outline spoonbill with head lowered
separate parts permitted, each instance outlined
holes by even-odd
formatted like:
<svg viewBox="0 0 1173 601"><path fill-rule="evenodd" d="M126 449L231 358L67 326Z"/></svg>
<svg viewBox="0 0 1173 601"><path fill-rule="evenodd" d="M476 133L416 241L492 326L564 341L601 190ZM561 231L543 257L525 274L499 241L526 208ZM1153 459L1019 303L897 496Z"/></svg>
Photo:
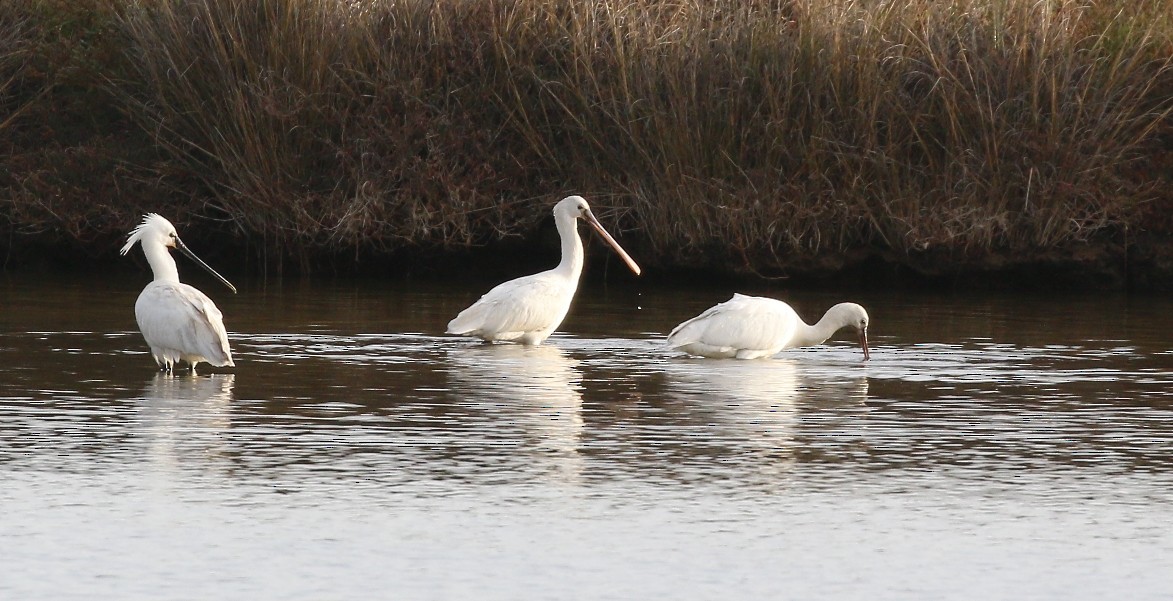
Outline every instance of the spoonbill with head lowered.
<svg viewBox="0 0 1173 601"><path fill-rule="evenodd" d="M785 349L820 344L844 327L852 327L858 331L865 361L870 358L867 340L868 314L862 306L854 303L841 303L831 307L814 326L806 324L789 304L773 299L735 294L730 300L714 306L697 316L678 325L668 336L666 343L669 348L678 348L690 354L706 357L749 359L769 357Z"/></svg>
<svg viewBox="0 0 1173 601"><path fill-rule="evenodd" d="M187 362L193 370L198 362L206 362L214 366L234 366L221 313L211 299L197 289L179 281L176 263L169 253L169 248L176 248L212 274L235 293L235 287L188 249L179 238L175 228L167 219L153 213L145 215L143 220L129 235L128 241L120 251L125 256L136 243L140 243L155 278L139 295L135 305L136 320L154 358L162 371L171 372L179 361Z"/></svg>
<svg viewBox="0 0 1173 601"><path fill-rule="evenodd" d="M577 230L577 219L582 218L615 250L637 276L641 271L638 265L606 231L597 220L586 201L581 196L568 196L555 205L553 212L561 241L561 261L554 269L504 282L495 287L449 322L446 333L475 336L487 341L517 341L527 345L539 345L557 328L566 316L576 291L584 260L583 244Z"/></svg>

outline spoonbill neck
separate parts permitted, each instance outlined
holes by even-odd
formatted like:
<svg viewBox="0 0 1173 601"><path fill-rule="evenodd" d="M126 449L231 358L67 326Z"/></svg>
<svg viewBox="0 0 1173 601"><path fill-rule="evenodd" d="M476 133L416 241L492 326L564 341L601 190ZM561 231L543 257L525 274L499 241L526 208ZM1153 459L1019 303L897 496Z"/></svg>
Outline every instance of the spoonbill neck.
<svg viewBox="0 0 1173 601"><path fill-rule="evenodd" d="M154 281L159 282L179 282L179 278L176 263L166 247L162 243L145 241L142 243L143 251L154 275Z"/></svg>
<svg viewBox="0 0 1173 601"><path fill-rule="evenodd" d="M792 347L800 347L821 344L832 336L846 324L840 322L829 310L815 325L809 325L800 319Z"/></svg>
<svg viewBox="0 0 1173 601"><path fill-rule="evenodd" d="M561 261L554 270L573 280L577 280L581 273L584 261L584 250L583 243L577 229L577 218L563 213L556 216L556 226L561 240Z"/></svg>

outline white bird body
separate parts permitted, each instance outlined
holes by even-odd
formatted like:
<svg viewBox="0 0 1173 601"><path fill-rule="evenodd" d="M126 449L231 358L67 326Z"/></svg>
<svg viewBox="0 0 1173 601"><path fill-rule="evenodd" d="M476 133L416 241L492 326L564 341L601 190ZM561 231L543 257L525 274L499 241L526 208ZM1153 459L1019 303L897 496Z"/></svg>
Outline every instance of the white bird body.
<svg viewBox="0 0 1173 601"><path fill-rule="evenodd" d="M447 332L451 334L470 334L490 342L503 341L516 341L528 345L540 344L561 324L569 310L577 285L578 273L562 273L555 269L501 283L492 289L448 324Z"/></svg>
<svg viewBox="0 0 1173 601"><path fill-rule="evenodd" d="M222 314L211 299L194 287L180 282L167 282L153 281L145 287L135 303L135 314L140 330L148 344L157 363L162 367L184 361L193 367L201 361L216 366L234 366Z"/></svg>
<svg viewBox="0 0 1173 601"><path fill-rule="evenodd" d="M561 242L561 260L556 268L536 274L522 277L499 284L449 322L446 333L475 336L489 342L514 341L527 345L539 345L554 332L567 315L575 294L584 263L584 247L576 227L578 218L583 218L610 244L636 274L640 273L639 267L602 227L592 213L585 200L578 196L570 196L556 204L553 211Z"/></svg>
<svg viewBox="0 0 1173 601"><path fill-rule="evenodd" d="M677 348L691 354L705 357L751 359L770 357L783 350L822 343L841 328L854 327L859 331L865 359L869 358L866 335L869 318L862 306L854 303L841 303L831 307L815 325L807 325L789 304L774 299L734 294L730 300L712 307L699 315L678 325L667 337L666 343L669 348Z"/></svg>
<svg viewBox="0 0 1173 601"><path fill-rule="evenodd" d="M235 291L230 283L195 256L179 239L173 225L166 219L156 214L147 214L140 225L133 230L121 253L126 255L135 243L140 243L153 272L154 278L139 295L135 305L136 320L156 362L163 371L171 372L179 361L187 362L193 370L198 362L205 362L215 366L234 366L222 314L211 299L199 290L179 281L177 266L167 249L177 247Z"/></svg>

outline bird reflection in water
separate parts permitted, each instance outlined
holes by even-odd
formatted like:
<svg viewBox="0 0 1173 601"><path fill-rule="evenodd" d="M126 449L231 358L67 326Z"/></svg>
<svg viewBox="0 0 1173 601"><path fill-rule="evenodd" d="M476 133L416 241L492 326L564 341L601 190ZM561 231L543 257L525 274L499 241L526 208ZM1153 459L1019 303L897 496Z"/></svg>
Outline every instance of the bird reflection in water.
<svg viewBox="0 0 1173 601"><path fill-rule="evenodd" d="M532 452L537 464L566 480L576 480L581 476L583 459L579 452L583 435L582 396L582 376L576 361L554 345L528 346L491 344L460 348L451 353L449 385L452 391L463 395L466 405L483 411L489 418L493 438L509 437L511 446L516 444Z"/></svg>
<svg viewBox="0 0 1173 601"><path fill-rule="evenodd" d="M759 450L774 449L787 455L791 454L798 413L797 404L799 393L800 372L794 361L783 359L764 361L714 360L705 361L697 360L678 361L669 363L669 392L681 399L723 437L740 446L748 444Z"/></svg>
<svg viewBox="0 0 1173 601"><path fill-rule="evenodd" d="M799 359L777 358L763 361L689 359L667 363L668 393L683 402L694 420L702 421L709 437L706 449L726 463L744 461L756 470L779 474L790 471L805 453L810 452L810 430L836 430L833 423L823 424L824 418L834 423L835 416L855 408L864 409L868 393L868 383L865 377L843 378L840 371L824 371L820 366L807 366ZM812 425L803 425L803 413L821 416Z"/></svg>
<svg viewBox="0 0 1173 601"><path fill-rule="evenodd" d="M148 451L153 465L168 471L176 470L187 464L211 461L226 455L224 432L229 428L235 373L219 373L208 376L188 375L174 375L160 371L146 385L141 397L141 425L148 442Z"/></svg>

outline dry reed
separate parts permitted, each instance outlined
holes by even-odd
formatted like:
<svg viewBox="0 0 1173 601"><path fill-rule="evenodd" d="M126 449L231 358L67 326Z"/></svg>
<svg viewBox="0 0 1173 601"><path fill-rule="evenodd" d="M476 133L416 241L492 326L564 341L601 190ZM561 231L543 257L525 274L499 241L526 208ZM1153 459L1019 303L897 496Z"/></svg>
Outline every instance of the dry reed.
<svg viewBox="0 0 1173 601"><path fill-rule="evenodd" d="M474 0L218 0L141 2L106 0L110 21L126 51L100 79L110 99L160 155L135 168L138 179L163 182L179 212L218 216L279 254L470 246L528 232L562 193L580 192L598 204L652 264L745 270L836 265L861 254L884 252L914 262L927 255L962 264L994 253L1024 256L1138 228L1173 206L1168 159L1173 141L1173 2L1152 0L1118 4L1068 0L604 0L599 2Z"/></svg>

